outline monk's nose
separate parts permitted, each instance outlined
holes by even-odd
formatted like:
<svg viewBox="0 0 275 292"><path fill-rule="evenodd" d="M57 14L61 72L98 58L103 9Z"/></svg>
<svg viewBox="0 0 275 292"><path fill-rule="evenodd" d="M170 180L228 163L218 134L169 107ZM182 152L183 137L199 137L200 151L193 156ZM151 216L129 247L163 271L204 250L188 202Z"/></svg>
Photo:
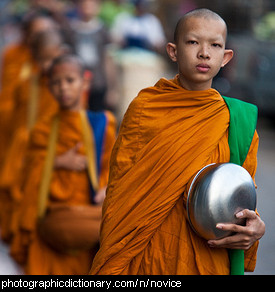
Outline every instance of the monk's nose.
<svg viewBox="0 0 275 292"><path fill-rule="evenodd" d="M208 48L206 46L202 46L204 47L201 47L200 52L199 50L198 57L201 59L210 59L210 56Z"/></svg>

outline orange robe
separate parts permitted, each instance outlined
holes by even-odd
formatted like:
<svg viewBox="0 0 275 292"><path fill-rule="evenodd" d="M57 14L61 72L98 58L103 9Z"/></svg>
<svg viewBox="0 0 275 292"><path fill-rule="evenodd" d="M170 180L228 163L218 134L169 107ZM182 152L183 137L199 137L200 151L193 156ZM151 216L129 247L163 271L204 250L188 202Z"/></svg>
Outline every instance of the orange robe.
<svg viewBox="0 0 275 292"><path fill-rule="evenodd" d="M11 247L11 254L16 260L25 266L26 274L43 274L47 275L64 274L87 274L90 268L93 256L90 251L80 251L74 255L60 254L51 248L38 237L36 226L37 221L38 199L38 191L44 164L51 125L51 121L49 120L38 123L35 127L31 135L29 148L27 154L23 188L24 197L21 204L21 211L19 219L19 228L14 237ZM89 180L87 171L78 172L61 169L54 169L52 175L48 205L49 206L60 203L70 205L85 205L90 204L89 191ZM80 116L79 112L61 111L58 132L56 155L60 155L73 147L78 143L83 142ZM107 119L107 124L104 139L104 144L100 164L99 187L104 187L107 183L109 172L109 160L112 147L115 141L115 134L116 130L114 116L110 113L106 111ZM85 155L84 145L78 152Z"/></svg>
<svg viewBox="0 0 275 292"><path fill-rule="evenodd" d="M0 147L0 167L1 167L5 152L9 142L10 132L10 124L12 120L12 116L11 114L13 110L14 102L12 98L13 96L13 92L17 84L21 80L25 79L29 74L32 61L31 54L29 49L23 42L18 44L13 44L6 47L2 55L2 65L0 85L1 90L0 91L0 138L1 142Z"/></svg>
<svg viewBox="0 0 275 292"><path fill-rule="evenodd" d="M17 206L20 201L21 195L19 190L20 186L22 170L22 165L24 161L30 131L34 125L36 121L45 117L52 117L58 110L58 105L56 101L53 97L48 88L47 79L44 75L40 77L36 75L37 79L33 82L34 74L31 77L23 81L19 82L13 92L11 99L13 103L11 115L12 117L12 122L9 128L10 134L10 139L3 162L2 168L0 170L0 197L1 205L0 209L1 219L1 235L4 240L9 241L11 237L14 226ZM32 91L34 91L34 102L31 101Z"/></svg>
<svg viewBox="0 0 275 292"><path fill-rule="evenodd" d="M2 66L1 87L2 91L7 86L11 86L11 83L15 84L20 74L23 64L30 61L32 59L31 54L29 49L25 44L21 43L16 43L18 44L13 44L6 47L2 55Z"/></svg>
<svg viewBox="0 0 275 292"><path fill-rule="evenodd" d="M112 153L110 164L110 175L106 198L104 202L100 242L101 246L94 260L90 273L97 274L229 274L229 261L227 249L210 248L205 240L196 235L188 223L186 211L187 189L191 179L201 168L210 163L229 162L230 156L228 141L229 111L221 95L214 89L202 91L188 91L181 87L177 77L172 80L161 79L155 86L142 90L129 107L124 117L117 140ZM256 131L244 166L254 178L256 170L256 156L258 144L258 136ZM253 270L255 266L257 242L245 254L245 270Z"/></svg>
<svg viewBox="0 0 275 292"><path fill-rule="evenodd" d="M14 98L15 96L14 91L18 84L29 77L32 70L35 70L34 67L29 48L23 43L19 43L17 44L13 44L6 47L2 55L2 71L1 69L0 111L0 172L4 172L2 169L5 163L7 151L9 148L14 128L14 116L13 118L15 102ZM6 193L1 191L0 196L0 212L1 234L4 239L7 239L7 230L5 227L10 225L10 201Z"/></svg>

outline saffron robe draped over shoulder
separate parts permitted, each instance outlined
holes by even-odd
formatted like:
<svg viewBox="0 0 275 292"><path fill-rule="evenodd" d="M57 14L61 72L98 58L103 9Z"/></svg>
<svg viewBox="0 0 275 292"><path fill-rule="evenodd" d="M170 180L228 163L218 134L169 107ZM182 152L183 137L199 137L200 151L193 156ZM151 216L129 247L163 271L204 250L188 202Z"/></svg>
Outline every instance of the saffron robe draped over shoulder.
<svg viewBox="0 0 275 292"><path fill-rule="evenodd" d="M161 79L155 86L142 90L130 105L124 117L117 140L113 149L110 164L110 175L106 198L103 207L103 219L101 229L100 248L94 260L90 273L97 274L229 274L229 262L227 250L210 248L205 240L196 235L187 222L186 208L187 190L192 177L204 166L211 163L230 162L230 151L228 143L229 112L224 100L216 90L212 89L201 91L188 91L181 87L177 76L172 80ZM255 132L247 157L243 165L249 172L253 178L255 177L257 161L258 136ZM245 253L245 267L247 271L254 269L256 261L257 242Z"/></svg>
<svg viewBox="0 0 275 292"><path fill-rule="evenodd" d="M28 148L24 172L23 187L23 198L20 212L18 229L14 236L11 247L11 254L18 262L25 266L26 274L60 275L87 274L91 266L93 255L90 251L80 251L75 254L61 254L52 249L38 237L36 226L37 222L38 202L38 193L47 150L52 121L52 119L38 122L31 134L29 147ZM53 170L50 186L49 197L47 206L51 207L56 204L75 205L86 205L91 203L90 190L90 184L87 171L72 171L59 168ZM109 173L109 160L112 148L115 141L116 133L115 118L110 112L98 113L93 113L89 112L88 117L93 128L94 137L96 145L98 163L99 167L99 188L106 187ZM83 144L83 131L79 112L60 111L60 115L57 144L56 149L56 155L59 155L74 147L79 142ZM86 154L84 144L78 152L84 155ZM97 120L101 120L104 115L104 123L102 126L98 125Z"/></svg>

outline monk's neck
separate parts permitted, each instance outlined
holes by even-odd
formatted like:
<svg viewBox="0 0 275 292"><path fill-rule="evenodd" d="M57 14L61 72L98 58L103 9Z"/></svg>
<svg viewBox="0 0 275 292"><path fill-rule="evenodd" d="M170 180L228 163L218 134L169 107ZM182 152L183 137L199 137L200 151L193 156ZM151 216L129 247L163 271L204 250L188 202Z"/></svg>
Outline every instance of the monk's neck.
<svg viewBox="0 0 275 292"><path fill-rule="evenodd" d="M83 108L83 107L81 103L77 103L77 104L72 105L74 106L66 107L60 106L61 111L72 112L78 112L84 109Z"/></svg>
<svg viewBox="0 0 275 292"><path fill-rule="evenodd" d="M179 80L180 86L187 90L192 91L201 91L208 90L212 88L212 80L209 80L205 82L190 82L186 80L180 74L179 76Z"/></svg>

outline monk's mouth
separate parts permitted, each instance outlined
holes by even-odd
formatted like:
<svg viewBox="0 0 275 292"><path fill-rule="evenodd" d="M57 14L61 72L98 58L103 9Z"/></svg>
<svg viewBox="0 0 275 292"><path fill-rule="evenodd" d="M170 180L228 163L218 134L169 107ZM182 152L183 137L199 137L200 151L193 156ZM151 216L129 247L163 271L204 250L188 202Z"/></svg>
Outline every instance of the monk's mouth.
<svg viewBox="0 0 275 292"><path fill-rule="evenodd" d="M210 70L210 66L206 64L200 64L196 66L196 68L198 71L202 73L206 73Z"/></svg>

